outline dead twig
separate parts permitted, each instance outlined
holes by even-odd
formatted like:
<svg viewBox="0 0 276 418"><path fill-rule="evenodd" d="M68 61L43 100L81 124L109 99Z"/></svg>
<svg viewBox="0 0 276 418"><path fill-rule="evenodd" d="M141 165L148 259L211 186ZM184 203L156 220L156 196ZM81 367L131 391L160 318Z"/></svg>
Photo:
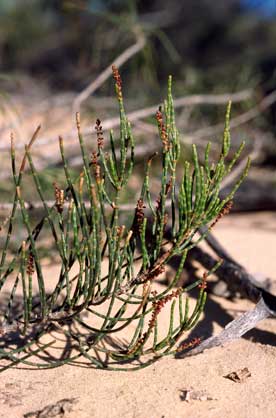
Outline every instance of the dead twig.
<svg viewBox="0 0 276 418"><path fill-rule="evenodd" d="M246 90L231 94L229 93L214 95L203 94L201 95L192 95L178 98L174 100L174 108L180 108L186 106L191 106L203 104L214 105L219 105L228 103L230 100L234 103L241 102L251 97L253 93L252 90ZM130 122L134 122L155 114L159 104L141 109L128 113L127 117ZM114 117L102 121L103 130L106 131L116 128L120 125L120 121L118 117ZM46 138L48 137L39 139L39 145L48 145L58 140L55 138ZM66 135L64 135L64 140L68 141L76 139L76 133L74 129ZM82 129L83 136L91 134L92 130L90 126ZM5 144L0 145L0 151L8 151L11 149ZM19 143L14 146L18 149L24 148L24 143ZM185 138L192 139L193 135L186 135Z"/></svg>
<svg viewBox="0 0 276 418"><path fill-rule="evenodd" d="M185 354L181 353L178 354L177 357L181 358L198 354L204 351L204 350L223 345L241 337L246 333L256 326L261 320L271 317L276 317L276 312L269 309L267 305L261 296L259 301L253 309L243 314L238 318L230 322L218 335L210 337L204 341L198 346L194 348Z"/></svg>
<svg viewBox="0 0 276 418"><path fill-rule="evenodd" d="M26 201L25 204L25 209L28 210L39 210L44 208L44 207L43 203L38 201L30 202ZM132 204L121 204L120 207L120 211L126 212L129 211L134 211L135 209L135 204L131 205ZM5 203L0 203L0 212L10 211L12 208L14 206L10 203L3 202ZM51 207L55 205L55 201L53 200L45 200L45 204L49 207ZM91 203L90 201L85 201L83 202L85 206L89 207ZM68 208L69 204L68 200L67 202L64 202L64 208ZM111 210L114 208L110 207L112 206L106 205L106 209L110 209ZM16 210L21 210L18 206Z"/></svg>
<svg viewBox="0 0 276 418"><path fill-rule="evenodd" d="M73 109L74 113L78 112L82 103L98 89L112 74L112 70L111 65L107 65L109 66L92 82L76 97L73 103ZM129 47L118 56L112 63L114 65L119 68L127 61L133 56L137 54L141 50L145 47L146 39L141 33L135 44Z"/></svg>
<svg viewBox="0 0 276 418"><path fill-rule="evenodd" d="M246 166L248 158L249 157L246 157L240 161L227 177L224 178L221 184L222 190L221 188L221 192L222 192L236 180L241 174L244 170ZM262 146L261 142L257 140L255 140L253 144L253 149L249 156L251 162L259 158L261 152Z"/></svg>
<svg viewBox="0 0 276 418"><path fill-rule="evenodd" d="M255 303L259 300L262 291L261 287L269 284L268 281L261 283L255 276L251 274L243 267L233 259L223 247L221 247L217 240L212 235L210 240L209 236L208 244L212 247L220 259L224 259L222 265L218 267L215 273L219 280L227 284L227 286L232 295L236 295L238 293L243 297L248 299ZM190 255L191 259L199 262L202 266L208 270L214 268L218 261L207 252L203 251L200 247L191 248Z"/></svg>
<svg viewBox="0 0 276 418"><path fill-rule="evenodd" d="M261 100L258 104L249 110L236 117L231 119L230 124L230 128L236 128L244 124L257 117L273 104L276 102L276 91L274 91L268 95ZM203 128L193 132L192 137L195 140L206 137L210 137L216 134L221 133L224 129L224 124L221 123L216 125L208 127Z"/></svg>
<svg viewBox="0 0 276 418"><path fill-rule="evenodd" d="M174 107L179 108L187 106L191 106L203 104L206 105L219 105L228 103L229 101L236 102L241 102L248 99L248 98L252 97L252 90L245 90L232 94L228 93L215 95L210 94L194 95L187 96L178 98L174 100ZM130 122L134 122L148 117L156 113L156 109L158 109L158 105L154 105L128 113L127 117ZM110 118L103 122L104 130L108 130L119 126L119 118ZM88 133L86 129L83 133Z"/></svg>

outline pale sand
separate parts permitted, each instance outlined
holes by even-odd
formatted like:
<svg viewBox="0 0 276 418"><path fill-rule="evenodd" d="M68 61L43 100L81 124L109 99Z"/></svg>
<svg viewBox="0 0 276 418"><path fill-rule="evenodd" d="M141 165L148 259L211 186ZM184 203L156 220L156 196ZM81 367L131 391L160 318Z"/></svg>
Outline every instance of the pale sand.
<svg viewBox="0 0 276 418"><path fill-rule="evenodd" d="M50 370L26 370L21 367L8 370L0 375L0 418L18 418L29 412L40 410L65 398L77 398L71 412L66 412L62 415L47 415L74 418L105 418L109 417L132 418L187 418L260 418L265 417L276 418L276 319L270 319L264 321L245 338L223 347L213 349L192 358L182 359L166 358L143 370L135 372L107 372L90 368L67 366ZM269 213L230 216L222 220L217 226L215 231L230 253L253 273L262 273L276 280L276 214ZM200 326L200 332L208 331L216 332L234 317L253 306L248 301L238 300L231 302L219 297L209 297L205 311L207 318ZM181 400L181 390L205 391L212 400L193 400L189 402ZM242 383L236 383L223 377L229 373L245 367L249 369L251 376Z"/></svg>

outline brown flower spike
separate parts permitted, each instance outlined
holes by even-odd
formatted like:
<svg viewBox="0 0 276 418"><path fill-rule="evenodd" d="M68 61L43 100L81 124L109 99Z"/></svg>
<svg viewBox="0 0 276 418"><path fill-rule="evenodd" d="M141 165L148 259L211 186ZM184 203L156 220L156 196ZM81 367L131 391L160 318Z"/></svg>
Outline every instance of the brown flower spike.
<svg viewBox="0 0 276 418"><path fill-rule="evenodd" d="M57 209L58 212L61 213L63 212L64 202L65 199L64 194L64 190L60 189L56 182L53 183L55 194L55 205Z"/></svg>
<svg viewBox="0 0 276 418"><path fill-rule="evenodd" d="M156 113L156 118L159 129L160 134L164 149L165 152L169 150L169 144L168 137L165 125L163 119L163 115L160 107L158 111Z"/></svg>
<svg viewBox="0 0 276 418"><path fill-rule="evenodd" d="M101 123L101 122L98 118L96 121L95 127L97 138L98 150L102 149L104 144L103 129Z"/></svg>
<svg viewBox="0 0 276 418"><path fill-rule="evenodd" d="M233 205L233 201L231 200L229 201L228 201L217 216L213 223L211 224L210 228L213 228L221 218L228 214L229 214L230 211Z"/></svg>
<svg viewBox="0 0 276 418"><path fill-rule="evenodd" d="M115 83L115 87L118 99L119 99L121 102L123 98L122 93L122 82L121 77L117 68L115 65L112 65L113 79L114 77Z"/></svg>

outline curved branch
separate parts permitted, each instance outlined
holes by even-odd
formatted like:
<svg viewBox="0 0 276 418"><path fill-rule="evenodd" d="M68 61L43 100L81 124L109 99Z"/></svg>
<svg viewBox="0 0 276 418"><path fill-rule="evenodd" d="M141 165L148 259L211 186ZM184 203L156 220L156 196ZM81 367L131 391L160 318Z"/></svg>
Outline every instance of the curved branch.
<svg viewBox="0 0 276 418"><path fill-rule="evenodd" d="M73 107L74 113L79 111L81 104L101 86L112 74L112 69L110 63L105 70L80 93L75 99L73 103ZM145 47L146 39L143 35L140 35L136 43L129 47L118 56L112 63L114 65L119 68L127 61L133 56L137 54L141 50Z"/></svg>
<svg viewBox="0 0 276 418"><path fill-rule="evenodd" d="M246 333L252 329L257 325L259 321L271 317L276 317L276 312L270 310L264 301L262 296L259 301L253 309L243 314L238 318L234 320L227 324L225 328L217 335L209 338L204 341L198 346L192 349L187 353L180 353L176 356L179 358L183 358L189 356L195 355L203 352L204 350L223 345L241 337Z"/></svg>

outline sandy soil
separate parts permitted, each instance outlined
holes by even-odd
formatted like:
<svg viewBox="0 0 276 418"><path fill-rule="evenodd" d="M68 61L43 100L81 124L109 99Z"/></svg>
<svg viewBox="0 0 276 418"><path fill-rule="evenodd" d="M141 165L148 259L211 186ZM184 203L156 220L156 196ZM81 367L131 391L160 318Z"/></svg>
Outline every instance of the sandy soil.
<svg viewBox="0 0 276 418"><path fill-rule="evenodd" d="M276 322L274 318L264 321L242 339L226 346L213 349L197 356L185 359L166 358L146 369L136 372L106 372L83 366L66 366L50 370L31 370L21 367L10 369L0 375L0 418L34 417L105 418L113 417L128 418L175 418L179 417L200 418L249 418L276 417ZM230 216L217 225L216 234L232 254L253 273L261 273L276 280L275 248L276 244L276 213L261 213ZM251 308L252 304L245 300L228 301L223 298L213 296L208 299L204 318L199 325L202 334L217 332L231 320L242 312ZM252 375L240 383L224 378L227 374L247 367ZM185 391L189 391L190 397L195 399L185 400ZM30 412L43 411L34 415Z"/></svg>

